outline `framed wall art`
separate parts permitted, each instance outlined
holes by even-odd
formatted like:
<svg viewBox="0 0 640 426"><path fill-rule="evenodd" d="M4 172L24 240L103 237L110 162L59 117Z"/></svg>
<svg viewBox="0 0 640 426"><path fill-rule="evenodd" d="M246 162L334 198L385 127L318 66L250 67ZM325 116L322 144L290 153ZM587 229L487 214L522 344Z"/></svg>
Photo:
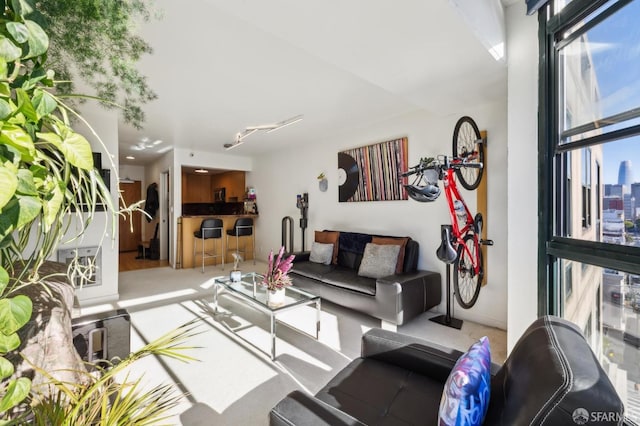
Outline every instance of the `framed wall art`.
<svg viewBox="0 0 640 426"><path fill-rule="evenodd" d="M377 201L407 200L408 196L402 184L400 173L408 169L408 138L402 138L346 150L338 153L338 166L339 202Z"/></svg>

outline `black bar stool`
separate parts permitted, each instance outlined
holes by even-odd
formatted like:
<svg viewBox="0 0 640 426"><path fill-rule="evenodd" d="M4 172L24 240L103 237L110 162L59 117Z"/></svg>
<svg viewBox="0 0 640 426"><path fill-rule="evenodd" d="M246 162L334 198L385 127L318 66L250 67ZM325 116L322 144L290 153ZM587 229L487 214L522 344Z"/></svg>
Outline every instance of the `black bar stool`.
<svg viewBox="0 0 640 426"><path fill-rule="evenodd" d="M199 230L194 231L193 260L193 267L195 268L197 252L196 251L196 243L199 238L202 242L202 249L200 253L202 260L202 271L204 274L204 262L205 258L211 258L222 257L222 269L224 269L225 257L224 244L224 240L222 239L223 223L222 219L204 219L201 224ZM205 243L207 239L220 239L221 248L219 253L217 253L215 240L213 244L212 252L205 251Z"/></svg>
<svg viewBox="0 0 640 426"><path fill-rule="evenodd" d="M255 241L254 224L252 218L237 218L234 224L233 228L226 231L227 235L227 252L232 250L229 245L229 237L235 236L236 240L235 252L238 256L241 253L246 255L246 242L243 246L242 251L239 247L239 237L252 236L253 256L253 264L255 264Z"/></svg>

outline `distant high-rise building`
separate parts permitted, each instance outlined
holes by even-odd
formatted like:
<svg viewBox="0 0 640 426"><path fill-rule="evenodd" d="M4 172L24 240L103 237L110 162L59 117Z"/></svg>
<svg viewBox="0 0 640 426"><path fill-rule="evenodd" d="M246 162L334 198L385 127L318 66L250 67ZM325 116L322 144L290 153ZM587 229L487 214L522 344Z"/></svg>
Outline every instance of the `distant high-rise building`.
<svg viewBox="0 0 640 426"><path fill-rule="evenodd" d="M619 167L618 182L619 185L625 185L628 190L633 182L632 169L630 160L626 160L621 162Z"/></svg>
<svg viewBox="0 0 640 426"><path fill-rule="evenodd" d="M632 183L631 186L630 192L632 196L636 199L636 203L637 205L640 201L640 182L636 182L638 183ZM638 207L638 205L635 206Z"/></svg>
<svg viewBox="0 0 640 426"><path fill-rule="evenodd" d="M619 184L605 184L605 196L611 196L618 197L622 198L624 194L629 192L629 187Z"/></svg>
<svg viewBox="0 0 640 426"><path fill-rule="evenodd" d="M636 201L634 197L630 194L624 194L623 202L625 219L630 220L634 220L636 219L635 214L635 207Z"/></svg>

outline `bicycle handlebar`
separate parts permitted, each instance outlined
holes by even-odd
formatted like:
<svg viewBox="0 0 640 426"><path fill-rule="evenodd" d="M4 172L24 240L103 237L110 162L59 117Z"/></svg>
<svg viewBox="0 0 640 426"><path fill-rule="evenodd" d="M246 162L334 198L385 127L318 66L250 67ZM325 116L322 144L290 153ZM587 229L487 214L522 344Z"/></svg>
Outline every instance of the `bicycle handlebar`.
<svg viewBox="0 0 640 426"><path fill-rule="evenodd" d="M400 174L401 177L406 177L417 174L422 173L426 170L433 169L437 170L438 169L447 170L445 169L476 168L478 169L483 168L483 163L477 162L466 162L458 157L450 158L446 156L443 156L443 161L434 161L426 165L422 161L417 165L412 167L407 171Z"/></svg>

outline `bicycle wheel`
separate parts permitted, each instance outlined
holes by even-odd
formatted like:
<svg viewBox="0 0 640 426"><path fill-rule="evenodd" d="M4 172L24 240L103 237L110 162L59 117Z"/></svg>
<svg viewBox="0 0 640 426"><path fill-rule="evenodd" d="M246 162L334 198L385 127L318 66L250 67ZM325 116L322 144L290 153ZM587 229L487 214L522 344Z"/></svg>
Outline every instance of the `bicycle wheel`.
<svg viewBox="0 0 640 426"><path fill-rule="evenodd" d="M467 309L473 307L478 298L483 278L483 265L482 252L478 250L477 254L480 265L479 273L475 275L473 265L473 259L476 255L476 250L475 237L477 234L471 233L467 233L464 238L464 246L460 244L457 251L458 256L454 264L453 282L456 299L462 308ZM463 249L465 245L469 251Z"/></svg>
<svg viewBox="0 0 640 426"><path fill-rule="evenodd" d="M463 167L455 170L458 179L464 188L468 190L473 190L477 188L483 176L484 164L484 151L483 144L477 142L481 137L480 133L476 124L471 117L465 116L458 120L455 126L453 136L453 156L464 159L469 164L476 163L476 167ZM477 165L483 165L478 168Z"/></svg>

